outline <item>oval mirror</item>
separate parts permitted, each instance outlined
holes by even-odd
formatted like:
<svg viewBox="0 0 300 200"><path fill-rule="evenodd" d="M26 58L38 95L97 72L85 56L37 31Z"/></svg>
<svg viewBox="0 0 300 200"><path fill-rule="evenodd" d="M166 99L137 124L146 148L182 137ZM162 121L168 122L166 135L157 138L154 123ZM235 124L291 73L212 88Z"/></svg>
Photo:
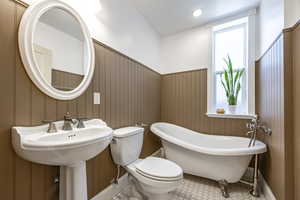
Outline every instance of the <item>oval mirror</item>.
<svg viewBox="0 0 300 200"><path fill-rule="evenodd" d="M94 68L94 49L92 40L88 30L85 24L77 12L72 8L63 2L56 0L43 0L29 7L26 11L22 18L19 30L19 44L21 56L27 73L32 80L39 89L48 95L56 99L63 100L68 100L73 99L81 95L88 87L93 76Z"/></svg>

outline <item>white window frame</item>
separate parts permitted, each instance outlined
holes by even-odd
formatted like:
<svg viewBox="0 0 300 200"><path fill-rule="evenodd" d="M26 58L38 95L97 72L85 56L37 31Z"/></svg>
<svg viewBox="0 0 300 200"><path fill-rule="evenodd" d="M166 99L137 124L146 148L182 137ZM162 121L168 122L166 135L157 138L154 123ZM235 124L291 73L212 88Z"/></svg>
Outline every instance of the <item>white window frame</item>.
<svg viewBox="0 0 300 200"><path fill-rule="evenodd" d="M221 24L222 27L224 23L225 26L219 30L215 30L211 29L212 45L212 64L210 68L208 68L208 73L207 82L208 80L207 89L208 94L207 99L207 115L210 117L226 118L230 118L251 119L255 114L255 40L255 11L249 13L249 15L241 17ZM215 59L214 55L215 49L215 34L218 33L227 31L231 29L239 28L246 25L247 25L246 30L248 41L246 46L247 48L246 52L246 56L247 61L245 61L246 67L246 75L243 80L243 84L245 84L246 89L242 93L243 97L241 98L246 99L245 105L247 111L246 113L228 114L217 114L216 111L216 77L215 64L214 66ZM247 23L243 23L233 24L227 27L226 26L225 24L233 22L243 18L247 18Z"/></svg>

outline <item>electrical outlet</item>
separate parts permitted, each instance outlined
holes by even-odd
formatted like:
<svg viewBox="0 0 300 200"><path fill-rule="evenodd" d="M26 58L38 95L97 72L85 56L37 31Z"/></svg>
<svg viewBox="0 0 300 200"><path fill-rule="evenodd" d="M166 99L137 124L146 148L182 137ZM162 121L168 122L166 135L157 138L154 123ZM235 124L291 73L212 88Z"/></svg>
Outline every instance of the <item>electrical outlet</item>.
<svg viewBox="0 0 300 200"><path fill-rule="evenodd" d="M94 105L100 105L100 101L101 103L100 98L100 93L96 92L94 92Z"/></svg>

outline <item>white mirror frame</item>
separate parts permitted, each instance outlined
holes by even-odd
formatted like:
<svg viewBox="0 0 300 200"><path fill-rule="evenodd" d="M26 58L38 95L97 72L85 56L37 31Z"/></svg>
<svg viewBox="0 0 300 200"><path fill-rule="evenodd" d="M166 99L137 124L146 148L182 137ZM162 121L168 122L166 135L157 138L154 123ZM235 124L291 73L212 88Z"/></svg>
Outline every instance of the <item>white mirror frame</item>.
<svg viewBox="0 0 300 200"><path fill-rule="evenodd" d="M43 92L49 96L55 99L62 100L69 100L74 99L80 96L88 87L93 77L95 65L95 55L93 41L91 37L88 29L86 25L80 15L71 7L65 3L58 0L43 0L37 2L29 7L24 14L21 20L19 28L19 48L21 57L26 71L29 76L35 85ZM40 71L34 56L33 41L34 31L38 21L42 15L53 8L57 8L62 9L69 13L76 18L81 27L85 40L87 44L87 63L85 63L87 68L87 72L82 81L78 87L71 91L62 91L55 88L49 83L45 80Z"/></svg>

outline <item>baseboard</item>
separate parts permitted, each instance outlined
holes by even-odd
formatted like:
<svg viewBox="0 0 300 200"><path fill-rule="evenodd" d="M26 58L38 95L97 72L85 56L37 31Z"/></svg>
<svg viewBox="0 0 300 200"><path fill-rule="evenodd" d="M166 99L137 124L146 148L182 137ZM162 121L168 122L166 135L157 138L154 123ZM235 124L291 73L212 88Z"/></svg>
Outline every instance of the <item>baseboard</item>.
<svg viewBox="0 0 300 200"><path fill-rule="evenodd" d="M126 174L122 176L119 180L119 184L112 184L110 185L90 200L110 200L116 195L121 192L122 189L126 187L129 183L128 176L127 172ZM163 150L161 147L160 149L153 153L151 156L159 157L163 157Z"/></svg>
<svg viewBox="0 0 300 200"><path fill-rule="evenodd" d="M129 184L128 178L128 174L126 172L126 174L122 176L119 180L119 184L112 184L110 185L106 188L91 199L92 200L112 200L112 198L116 195L121 192L121 190Z"/></svg>
<svg viewBox="0 0 300 200"><path fill-rule="evenodd" d="M261 173L259 171L259 177L261 177L261 181L260 179L263 194L264 194L266 200L276 200L276 198L268 184Z"/></svg>

